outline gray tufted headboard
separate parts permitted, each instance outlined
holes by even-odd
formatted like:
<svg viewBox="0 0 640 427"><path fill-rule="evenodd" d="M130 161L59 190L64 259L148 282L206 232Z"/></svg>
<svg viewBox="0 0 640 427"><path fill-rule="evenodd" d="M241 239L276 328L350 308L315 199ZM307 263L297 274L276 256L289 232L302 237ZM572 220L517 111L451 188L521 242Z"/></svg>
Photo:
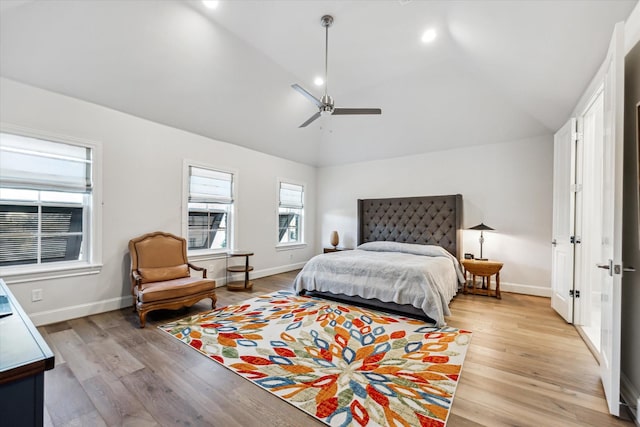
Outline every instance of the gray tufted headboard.
<svg viewBox="0 0 640 427"><path fill-rule="evenodd" d="M462 225L462 195L455 195L415 197L376 199L358 199L358 244L374 241L390 241L411 243L440 245L460 260L462 249L460 232Z"/></svg>

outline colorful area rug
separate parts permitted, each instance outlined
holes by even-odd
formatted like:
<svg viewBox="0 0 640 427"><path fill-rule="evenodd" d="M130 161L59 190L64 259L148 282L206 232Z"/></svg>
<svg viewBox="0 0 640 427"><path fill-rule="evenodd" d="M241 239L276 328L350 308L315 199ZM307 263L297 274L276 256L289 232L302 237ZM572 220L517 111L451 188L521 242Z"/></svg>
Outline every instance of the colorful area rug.
<svg viewBox="0 0 640 427"><path fill-rule="evenodd" d="M331 426L445 426L472 332L448 327L436 328L424 322L316 298L301 297L287 291L281 291L176 321L159 327L205 355L318 419Z"/></svg>

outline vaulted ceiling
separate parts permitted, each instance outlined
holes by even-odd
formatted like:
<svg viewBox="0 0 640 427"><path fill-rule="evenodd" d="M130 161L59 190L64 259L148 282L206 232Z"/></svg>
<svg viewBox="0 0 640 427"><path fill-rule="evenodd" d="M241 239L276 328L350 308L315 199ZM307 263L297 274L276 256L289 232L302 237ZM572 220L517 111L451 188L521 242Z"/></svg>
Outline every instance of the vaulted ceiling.
<svg viewBox="0 0 640 427"><path fill-rule="evenodd" d="M107 1L94 0L0 1L0 75L8 78L216 139L303 163L322 166L393 157L478 144L513 141L554 132L564 123L604 57L615 22L625 20L638 0L437 1L401 0L354 1L223 1L212 11L199 1L149 0ZM324 89L313 84L314 77L323 75L325 34L319 19L326 13L336 18L329 34L329 91L338 107L381 107L381 116L323 116L305 129L297 127L318 109L289 86L297 82L320 98ZM420 37L426 28L435 28L438 37L430 44L421 43Z"/></svg>

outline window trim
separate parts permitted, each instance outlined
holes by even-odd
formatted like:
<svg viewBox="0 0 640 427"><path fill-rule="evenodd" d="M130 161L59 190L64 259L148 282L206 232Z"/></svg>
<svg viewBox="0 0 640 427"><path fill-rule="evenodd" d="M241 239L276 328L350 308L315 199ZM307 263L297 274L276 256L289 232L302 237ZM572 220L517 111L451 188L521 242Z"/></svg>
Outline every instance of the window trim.
<svg viewBox="0 0 640 427"><path fill-rule="evenodd" d="M85 263L81 261L62 261L57 263L41 264L37 267L26 265L18 265L10 271L2 273L4 281L8 284L13 284L55 279L96 274L100 273L103 265L99 263Z"/></svg>
<svg viewBox="0 0 640 427"><path fill-rule="evenodd" d="M297 180L278 177L276 184L276 224L275 231L276 243L275 247L277 251L303 248L307 246L306 239L305 212L305 208L307 204L307 198L306 183ZM281 183L297 185L302 187L302 211L299 223L301 228L300 232L301 236L298 241L294 242L281 243L279 237L279 220L280 198L280 191Z"/></svg>
<svg viewBox="0 0 640 427"><path fill-rule="evenodd" d="M182 217L182 236L188 240L188 224L189 220L188 207L188 200L190 192L190 173L189 168L194 167L227 173L233 175L232 188L231 221L228 220L227 227L230 228L229 234L231 242L228 242L227 248L215 249L203 249L191 250L187 249L187 254L188 258L196 260L205 260L218 258L233 250L237 241L237 229L236 225L237 217L237 198L239 182L239 175L236 169L228 167L217 166L189 159L183 159L183 184L181 205Z"/></svg>
<svg viewBox="0 0 640 427"><path fill-rule="evenodd" d="M0 132L50 141L89 148L92 150L92 169L93 187L90 195L91 199L86 210L88 226L83 237L87 238L86 247L88 252L85 260L23 265L0 267L0 276L13 279L6 280L9 283L19 283L28 281L43 280L68 276L65 274L79 275L100 273L102 265L102 247L103 243L102 234L102 163L103 155L101 142L24 127L0 121ZM62 275L59 272L69 272Z"/></svg>
<svg viewBox="0 0 640 427"><path fill-rule="evenodd" d="M306 248L307 247L307 243L302 243L297 242L293 243L281 243L277 245L276 246L275 250L279 252L282 251L293 250Z"/></svg>

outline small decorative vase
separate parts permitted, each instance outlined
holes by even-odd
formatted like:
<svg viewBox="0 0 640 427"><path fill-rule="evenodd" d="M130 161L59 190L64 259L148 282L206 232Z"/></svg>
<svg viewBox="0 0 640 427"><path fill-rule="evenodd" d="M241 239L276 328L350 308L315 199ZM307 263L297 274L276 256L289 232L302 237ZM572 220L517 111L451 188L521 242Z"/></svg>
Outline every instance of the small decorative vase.
<svg viewBox="0 0 640 427"><path fill-rule="evenodd" d="M332 231L330 237L330 244L335 247L336 249L339 243L339 236L337 231Z"/></svg>

